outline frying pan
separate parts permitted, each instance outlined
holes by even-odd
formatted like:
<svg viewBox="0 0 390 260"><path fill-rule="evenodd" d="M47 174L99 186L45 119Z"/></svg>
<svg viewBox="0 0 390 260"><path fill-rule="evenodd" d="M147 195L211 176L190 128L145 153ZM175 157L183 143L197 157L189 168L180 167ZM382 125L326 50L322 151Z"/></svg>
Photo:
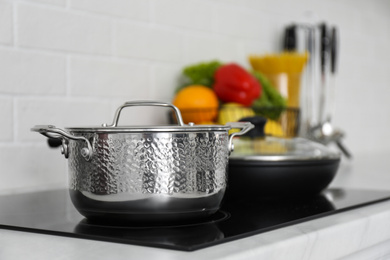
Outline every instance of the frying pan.
<svg viewBox="0 0 390 260"><path fill-rule="evenodd" d="M298 137L289 139L264 136L263 127L267 119L259 117L243 118L241 121L250 121L256 127L245 135L235 140L235 149L232 153L229 159L228 178L228 184L226 192L226 197L232 198L245 195L255 198L275 197L284 196L301 196L314 195L318 194L328 186L334 178L337 172L341 158L339 153L331 150L322 144Z"/></svg>

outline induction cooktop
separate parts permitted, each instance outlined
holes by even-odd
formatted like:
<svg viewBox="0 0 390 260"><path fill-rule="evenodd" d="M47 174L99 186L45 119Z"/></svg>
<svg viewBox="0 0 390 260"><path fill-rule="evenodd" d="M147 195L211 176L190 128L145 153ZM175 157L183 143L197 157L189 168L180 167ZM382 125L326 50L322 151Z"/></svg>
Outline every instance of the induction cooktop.
<svg viewBox="0 0 390 260"><path fill-rule="evenodd" d="M0 196L0 228L53 235L137 245L187 251L191 251L220 244L310 220L327 216L348 210L383 201L390 200L390 191L357 190L343 189L329 189L318 195L305 197L264 199L242 198L225 199L222 203L221 209L216 213L208 218L186 223L157 225L150 226L137 223L119 224L92 223L77 212L70 200L69 191L65 189Z"/></svg>

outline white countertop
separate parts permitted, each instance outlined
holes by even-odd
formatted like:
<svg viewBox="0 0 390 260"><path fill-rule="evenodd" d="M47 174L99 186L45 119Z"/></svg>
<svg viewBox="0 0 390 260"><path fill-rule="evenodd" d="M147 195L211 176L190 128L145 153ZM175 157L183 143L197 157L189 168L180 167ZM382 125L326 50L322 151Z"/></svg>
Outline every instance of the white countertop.
<svg viewBox="0 0 390 260"><path fill-rule="evenodd" d="M390 200L322 218L282 228L276 230L191 252L187 252L88 240L0 229L0 259L5 260L30 259L112 259L178 259L182 260L201 259L287 259L291 260L320 259L390 259ZM390 153L386 154L356 156L352 162L343 162L335 180L331 183L332 187L358 188L390 190Z"/></svg>

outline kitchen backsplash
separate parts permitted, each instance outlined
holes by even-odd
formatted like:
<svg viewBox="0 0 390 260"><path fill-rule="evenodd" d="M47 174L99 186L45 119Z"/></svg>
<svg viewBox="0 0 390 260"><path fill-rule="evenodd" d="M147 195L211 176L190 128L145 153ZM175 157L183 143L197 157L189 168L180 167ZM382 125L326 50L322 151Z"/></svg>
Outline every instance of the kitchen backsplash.
<svg viewBox="0 0 390 260"><path fill-rule="evenodd" d="M116 107L128 100L150 99L171 101L182 67L191 63L215 59L238 62L249 69L248 54L261 54L280 51L283 28L292 22L325 21L332 25L337 25L340 31L340 62L337 80L335 125L341 127L347 134L345 143L353 153L359 153L389 150L388 132L390 121L387 114L390 110L390 2L386 0L358 1L262 0L113 0L0 0L0 116L2 123L0 133L1 191L60 186L67 186L66 161L57 149L48 149L46 138L30 131L31 126L38 124L52 124L58 127L96 125L111 122ZM124 112L120 122L127 123L157 124L166 122L166 110L139 108Z"/></svg>

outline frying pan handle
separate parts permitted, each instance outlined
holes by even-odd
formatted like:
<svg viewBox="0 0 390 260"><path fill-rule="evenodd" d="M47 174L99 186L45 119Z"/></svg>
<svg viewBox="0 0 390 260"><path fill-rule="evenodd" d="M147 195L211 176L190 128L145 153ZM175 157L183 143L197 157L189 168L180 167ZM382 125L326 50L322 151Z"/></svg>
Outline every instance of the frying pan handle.
<svg viewBox="0 0 390 260"><path fill-rule="evenodd" d="M118 124L120 114L123 108L127 107L136 106L154 106L169 107L173 109L176 115L177 120L180 126L183 126L184 124L181 114L180 110L175 106L173 104L157 101L129 101L131 102L126 102L118 108L114 116L114 119L111 125L108 125L109 127L116 127ZM107 126L107 125L103 125L103 126Z"/></svg>
<svg viewBox="0 0 390 260"><path fill-rule="evenodd" d="M229 135L229 142L228 146L229 152L232 152L234 149L233 138L236 136L242 135L246 133L255 127L252 123L248 122L230 122L225 124L233 129L241 129L241 131L237 132L235 132Z"/></svg>
<svg viewBox="0 0 390 260"><path fill-rule="evenodd" d="M37 125L32 128L31 127L31 131L37 132L49 138L62 139L62 147L61 151L64 155L66 159L67 157L68 159L69 153L68 145L69 139L79 141L83 141L86 143L87 147L82 148L81 151L81 155L86 159L84 160L89 161L91 159L93 151L92 146L88 139L82 136L76 136L69 133L63 130L52 125Z"/></svg>

